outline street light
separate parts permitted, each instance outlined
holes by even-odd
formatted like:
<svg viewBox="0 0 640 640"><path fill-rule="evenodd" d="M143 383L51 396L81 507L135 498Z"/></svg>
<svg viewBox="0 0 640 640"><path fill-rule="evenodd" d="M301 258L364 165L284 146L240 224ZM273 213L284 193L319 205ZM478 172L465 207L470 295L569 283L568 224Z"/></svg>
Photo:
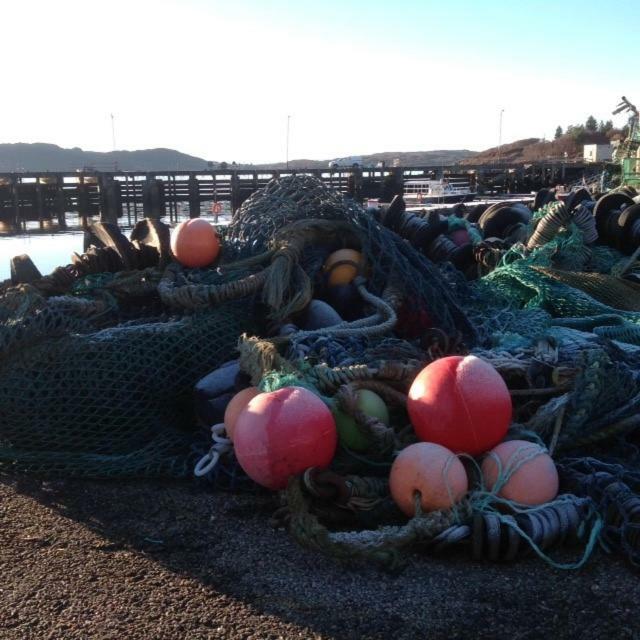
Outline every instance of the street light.
<svg viewBox="0 0 640 640"><path fill-rule="evenodd" d="M111 150L115 151L116 149L115 128L114 119L115 119L113 114L110 114L111 121L112 139L112 145L113 149Z"/></svg>
<svg viewBox="0 0 640 640"><path fill-rule="evenodd" d="M504 109L503 107L500 111L499 118L499 134L498 155L498 164L502 163L501 162L501 152L502 130L502 125Z"/></svg>
<svg viewBox="0 0 640 640"><path fill-rule="evenodd" d="M291 116L289 114L287 117L286 145L286 167L288 170L289 166L289 142L290 124L290 120Z"/></svg>

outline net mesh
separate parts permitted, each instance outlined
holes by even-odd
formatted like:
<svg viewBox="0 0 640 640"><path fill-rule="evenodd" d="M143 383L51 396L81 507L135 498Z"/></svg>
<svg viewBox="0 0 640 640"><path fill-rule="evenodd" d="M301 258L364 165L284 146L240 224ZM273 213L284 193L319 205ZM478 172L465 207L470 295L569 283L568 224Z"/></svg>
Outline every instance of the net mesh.
<svg viewBox="0 0 640 640"><path fill-rule="evenodd" d="M601 522L615 508L617 533L610 539L636 560L638 549L636 506L625 508L638 490L636 440L640 400L640 309L638 285L623 277L638 266L611 247L593 243L595 225L584 210L572 215L559 203L545 206L509 240L482 240L478 226L450 219L441 233L469 234L478 273L456 269L445 257L457 250L449 240L440 264L428 259L412 231L404 239L352 200L343 198L311 176L295 175L271 182L244 202L223 234L223 256L214 269L185 269L174 263L130 272L75 273L69 268L57 280L0 289L0 466L39 474L88 477L191 476L195 463L211 445L211 433L198 425L192 394L198 380L239 354L242 374L265 391L297 383L314 391L333 409L346 412L368 443L360 452L341 445L328 476L303 475L288 488L283 519L300 542L340 557L361 556L394 565L400 548L419 541L462 539L470 518L481 518L479 549L500 546L488 531L492 522L504 541L517 533L542 557L544 521L582 520L590 525L585 557L592 552ZM538 524L534 512L504 516L494 497L474 488L470 500L450 511L418 516L406 524L390 499L386 479L395 454L416 439L406 411L406 394L417 371L440 356L473 353L493 364L513 394L514 420L510 434L543 443L551 449L579 498L570 495L549 506ZM345 246L361 251L366 265L352 284L351 303L360 313L336 325L301 331L296 325L313 296L326 289L323 266L329 253ZM361 413L354 399L361 388L378 393L390 407L390 425ZM247 481L230 453L205 477L217 486L234 487ZM606 495L588 479L604 471L628 485L624 500ZM345 535L330 532L328 528L370 527L381 524L388 528ZM434 216L407 225L429 235ZM604 462L577 463L597 453ZM567 537L559 528L548 539ZM102 264L99 251L93 251L94 264Z"/></svg>
<svg viewBox="0 0 640 640"><path fill-rule="evenodd" d="M251 329L246 314L229 306L204 313L126 323L92 332L87 326L67 326L62 336L59 325L45 322L38 341L32 340L0 358L0 422L3 428L0 443L0 462L21 470L43 474L101 477L126 476L187 476L191 473L195 422L191 401L193 386L199 378L225 361L234 350L240 332Z"/></svg>

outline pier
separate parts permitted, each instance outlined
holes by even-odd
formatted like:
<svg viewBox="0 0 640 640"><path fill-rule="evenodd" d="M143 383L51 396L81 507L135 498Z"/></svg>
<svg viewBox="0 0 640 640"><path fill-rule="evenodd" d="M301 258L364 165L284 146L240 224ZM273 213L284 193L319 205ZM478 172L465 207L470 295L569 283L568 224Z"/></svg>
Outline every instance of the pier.
<svg viewBox="0 0 640 640"><path fill-rule="evenodd" d="M467 183L480 194L526 193L545 187L572 183L602 171L605 165L593 163L549 162L515 166L492 166L408 167L283 170L269 169L225 169L194 171L125 172L52 172L0 173L0 233L14 233L26 228L27 223L38 222L41 229L63 229L67 227L71 213L77 215L80 226L85 226L91 218L99 217L101 221L132 225L141 217L177 219L180 212L196 218L204 211L214 211L224 204L233 212L253 193L267 184L271 179L297 173L317 175L329 186L362 199L379 198L385 200L402 191L405 180L425 178L432 179L446 178L453 182Z"/></svg>

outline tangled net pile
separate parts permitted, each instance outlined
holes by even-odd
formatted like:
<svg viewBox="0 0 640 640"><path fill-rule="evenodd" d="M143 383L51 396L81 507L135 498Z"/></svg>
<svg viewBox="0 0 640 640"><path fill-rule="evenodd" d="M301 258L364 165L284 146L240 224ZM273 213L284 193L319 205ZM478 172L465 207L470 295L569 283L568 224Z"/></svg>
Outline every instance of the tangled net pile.
<svg viewBox="0 0 640 640"><path fill-rule="evenodd" d="M311 469L291 480L274 519L302 544L342 559L366 558L392 568L402 564L404 549L421 542L436 554L454 547L468 547L476 558L511 559L530 552L549 560L548 549L569 540L583 545L582 557L563 566L581 566L597 545L624 553L631 562L640 565L640 451L638 447L640 392L640 301L636 259L608 245L587 198L572 207L549 198L533 210L510 205L447 218L437 213L408 214L399 200L374 212L328 189L312 176L296 175L272 182L245 202L223 233L223 255L215 268L186 270L165 258L168 251L147 246L122 240L104 243L50 276L25 284L0 286L0 464L6 470L46 475L90 477L188 477L205 452L211 464L199 474L233 489L250 484L235 462L232 447L215 429L212 447L209 422L194 408L193 388L202 377L229 361L240 358L234 391L253 384L268 392L291 384L305 387L352 417L372 444L363 454L341 445L329 470ZM415 376L426 364L446 355L471 353L487 361L501 374L512 394L514 418L508 437L533 440L549 448L560 471L564 494L545 506L527 509L501 501L478 485L452 510L417 514L408 521L391 501L387 477L396 453L416 440L406 413L406 394ZM367 264L345 295L356 315L330 327L299 329L312 298L327 296L322 265L330 253L345 246L361 251ZM359 389L375 390L392 408L389 426L360 412L354 397ZM125 251L139 251L138 269L122 270ZM451 239L462 230L468 236L462 247Z"/></svg>

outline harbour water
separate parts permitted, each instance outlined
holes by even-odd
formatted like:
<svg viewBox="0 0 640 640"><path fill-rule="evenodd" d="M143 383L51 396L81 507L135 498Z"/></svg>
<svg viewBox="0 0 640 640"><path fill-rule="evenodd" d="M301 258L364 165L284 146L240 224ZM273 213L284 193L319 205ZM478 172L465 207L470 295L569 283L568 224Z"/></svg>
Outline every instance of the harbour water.
<svg viewBox="0 0 640 640"><path fill-rule="evenodd" d="M48 233L40 231L37 223L29 223L26 232L14 235L0 236L0 282L10 277L10 259L15 256L27 253L43 275L49 274L58 266L69 264L73 253L82 253L84 249L84 232L79 226L73 225L66 231L59 231ZM214 224L227 224L230 219L228 212L223 212L216 221L211 214L202 212L201 217ZM121 225L121 229L128 238L131 227ZM188 218L187 214L179 214L178 222ZM164 217L163 222L169 224L169 219Z"/></svg>
<svg viewBox="0 0 640 640"><path fill-rule="evenodd" d="M0 281L10 278L10 259L15 255L28 254L42 274L47 274L60 265L68 264L73 252L82 253L84 233L79 230L69 232L50 234L24 234L0 238Z"/></svg>

